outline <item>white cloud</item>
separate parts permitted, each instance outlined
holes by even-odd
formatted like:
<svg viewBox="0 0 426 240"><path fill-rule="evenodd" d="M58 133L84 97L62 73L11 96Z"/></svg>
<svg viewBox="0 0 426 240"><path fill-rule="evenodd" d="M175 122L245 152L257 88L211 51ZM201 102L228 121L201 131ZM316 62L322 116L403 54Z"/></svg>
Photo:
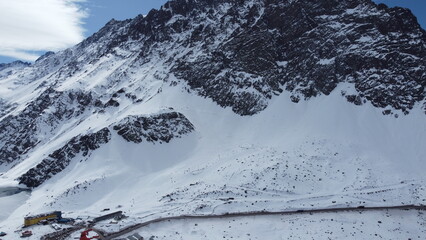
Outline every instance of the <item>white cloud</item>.
<svg viewBox="0 0 426 240"><path fill-rule="evenodd" d="M78 3L84 0L0 0L0 55L17 58L24 60L34 61L39 56L33 53L35 51L56 51L64 49L73 45L79 42L84 38L83 34L84 30L82 26L86 13L79 7Z"/></svg>

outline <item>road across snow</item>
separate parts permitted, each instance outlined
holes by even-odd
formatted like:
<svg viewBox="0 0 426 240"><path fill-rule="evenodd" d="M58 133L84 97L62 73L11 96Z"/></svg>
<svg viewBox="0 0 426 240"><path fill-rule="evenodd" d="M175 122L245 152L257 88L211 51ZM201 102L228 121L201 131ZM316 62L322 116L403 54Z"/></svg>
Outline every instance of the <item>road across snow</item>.
<svg viewBox="0 0 426 240"><path fill-rule="evenodd" d="M206 215L202 216L188 215L160 218L140 223L101 238L106 240L115 239L140 233L148 239L148 235L155 236L155 239L217 239L220 234L226 239L309 239L323 239L322 235L329 235L330 239L341 239L338 237L345 237L345 239L357 239L367 237L371 239L391 236L395 239L405 239L401 236L408 236L409 240L426 236L426 214L426 206L402 206L365 207L351 208L337 208L271 212L258 212L232 213L217 215ZM404 222L397 222L407 218L416 219L418 230L414 225L408 228ZM309 226L315 224L315 228L291 228L297 224ZM232 225L240 229L245 221L245 231L232 229ZM265 238L262 232L273 232L270 236ZM290 225L278 229L277 223ZM221 225L228 225L228 228L219 229ZM362 220L357 220L357 215L362 215ZM351 224L353 229L357 226L356 232L350 229ZM282 232L287 233L287 237L283 238ZM398 228L391 229L396 225L402 225ZM252 228L248 228L254 224L260 224ZM341 229L332 229L339 225ZM208 230L209 226L211 233L207 234ZM411 228L416 231L406 231ZM378 228L384 230L379 233ZM400 230L403 225L405 230ZM349 230L345 234L345 228ZM318 233L313 234L314 230ZM377 222L371 222L377 219Z"/></svg>

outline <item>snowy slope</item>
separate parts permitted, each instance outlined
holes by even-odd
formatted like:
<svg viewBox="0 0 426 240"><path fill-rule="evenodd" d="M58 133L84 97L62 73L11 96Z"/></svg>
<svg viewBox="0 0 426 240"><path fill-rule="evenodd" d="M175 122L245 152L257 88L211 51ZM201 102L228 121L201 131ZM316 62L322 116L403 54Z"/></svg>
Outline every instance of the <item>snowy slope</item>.
<svg viewBox="0 0 426 240"><path fill-rule="evenodd" d="M351 206L374 206L406 204L426 204L425 176L422 170L426 167L422 158L426 153L423 146L426 141L424 114L420 111L397 119L386 116L372 106L359 107L343 101L339 92L327 97L320 97L304 103L293 104L286 96L277 97L268 109L253 117L243 117L221 108L209 100L188 94L179 88L166 88L148 103L126 109L129 114L145 113L163 106L172 107L186 116L195 125L196 131L180 139L172 140L169 144L145 143L137 144L126 141L118 135L113 133L111 141L87 157L76 157L68 168L32 192L25 204L18 208L4 223L14 229L22 223L22 216L60 208L67 216L98 216L103 208L114 208L118 206L130 216L129 224L145 218L192 213L201 214L265 210L307 209L320 207ZM30 158L3 175L3 180L12 179L32 163ZM97 119L99 126L103 119Z"/></svg>
<svg viewBox="0 0 426 240"><path fill-rule="evenodd" d="M32 65L0 75L0 158L0 191L8 187L32 187L32 192L0 198L0 230L11 233L22 225L24 216L55 210L63 210L64 216L85 218L100 216L102 209L121 210L130 217L116 224L100 223L95 227L111 232L139 222L164 216L177 216L183 214L219 214L231 212L297 210L318 208L371 206L426 205L426 161L425 66L425 33L418 25L412 25L413 16L401 9L387 9L366 1L346 0L332 8L323 1L290 1L280 4L264 1L188 1L169 2L161 10L123 22L111 21L100 31L77 46L55 54L49 53ZM390 214L393 220L383 230L383 236L389 236L400 219L410 219L401 226L400 236L417 237L425 233L425 225L420 224L415 236L407 235L413 223L425 221L421 211L401 214L395 211ZM285 25L273 26L268 16L282 17L293 8L309 15L294 16L303 32L288 32ZM345 212L338 222L348 228L358 215ZM35 240L54 230L47 226L33 228ZM384 21L407 20L393 29L382 29ZM335 57L327 55L316 42L327 43ZM363 214L363 219L381 219L384 213ZM290 224L310 225L306 216ZM304 42L316 50L307 56L310 49L298 49ZM323 76L331 69L336 69L331 80ZM328 214L311 220L320 225L321 218L332 218ZM267 225L276 218L255 219ZM328 43L327 38L341 38L342 42ZM318 234L325 239L328 233L314 231L306 234ZM375 55L364 54L373 49L380 52ZM282 41L294 47L295 51L288 50ZM371 228L359 236L368 238ZM344 232L336 237L352 238ZM186 9L187 4L195 4L193 10ZM199 29L201 23L206 21L210 24ZM179 222L169 228L180 228ZM304 235L296 229L292 234ZM279 239L277 231L271 238ZM317 35L325 29L327 35ZM367 37L375 37L372 44Z"/></svg>

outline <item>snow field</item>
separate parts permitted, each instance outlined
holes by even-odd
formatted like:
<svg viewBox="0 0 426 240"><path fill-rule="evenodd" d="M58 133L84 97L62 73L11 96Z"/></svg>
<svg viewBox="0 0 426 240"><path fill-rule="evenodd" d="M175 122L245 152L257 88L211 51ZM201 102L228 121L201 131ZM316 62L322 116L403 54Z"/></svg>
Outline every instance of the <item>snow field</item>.
<svg viewBox="0 0 426 240"><path fill-rule="evenodd" d="M144 142L140 144L128 143L113 131L111 141L85 157L77 156L66 169L32 192L30 197L3 221L0 227L12 233L20 226L24 215L61 209L66 217L94 217L102 215L101 210L105 208L120 209L130 218L118 224L100 223L97 227L109 232L116 231L130 225L159 217L187 214L217 214L229 212L270 211L350 206L387 206L405 204L425 204L426 200L424 169L426 164L421 157L426 155L426 149L421 147L426 140L424 115L419 108L408 115L397 118L383 115L380 110L366 104L362 108L346 102L340 94L345 85L331 94L295 104L290 101L287 93L273 98L267 110L250 117L238 116L228 108L224 109L211 101L188 93L184 85L169 87L153 82L149 90L151 98L136 104L123 99L118 109L111 109L103 113L96 113L75 126L71 123L63 127L45 149L39 149L28 159L1 177L7 182L13 182L14 176L36 164L39 158L64 143L71 135L86 131L92 126L105 127L129 115L144 114L148 115L170 107L186 116L195 127L195 132L166 144ZM35 235L39 236L55 230L41 227ZM401 231L413 232L409 226L403 225ZM230 231L231 236L236 238L240 234ZM362 215L361 219L370 219L368 215ZM276 230L275 238L282 235ZM196 233L193 238L204 235ZM360 219L357 214L353 221Z"/></svg>

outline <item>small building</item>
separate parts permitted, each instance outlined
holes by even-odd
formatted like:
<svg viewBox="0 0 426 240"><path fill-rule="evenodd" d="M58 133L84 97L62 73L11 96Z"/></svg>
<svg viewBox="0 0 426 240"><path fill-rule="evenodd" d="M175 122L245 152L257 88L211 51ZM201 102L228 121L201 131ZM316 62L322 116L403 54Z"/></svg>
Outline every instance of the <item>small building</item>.
<svg viewBox="0 0 426 240"><path fill-rule="evenodd" d="M121 217L123 214L123 212L121 211L116 211L118 212L114 212L109 214L94 218L92 222L94 223L105 220L110 219L117 217Z"/></svg>
<svg viewBox="0 0 426 240"><path fill-rule="evenodd" d="M62 218L62 214L61 211L56 211L52 212L40 214L33 216L29 216L24 218L24 227L27 227L38 223L44 220L58 220Z"/></svg>

